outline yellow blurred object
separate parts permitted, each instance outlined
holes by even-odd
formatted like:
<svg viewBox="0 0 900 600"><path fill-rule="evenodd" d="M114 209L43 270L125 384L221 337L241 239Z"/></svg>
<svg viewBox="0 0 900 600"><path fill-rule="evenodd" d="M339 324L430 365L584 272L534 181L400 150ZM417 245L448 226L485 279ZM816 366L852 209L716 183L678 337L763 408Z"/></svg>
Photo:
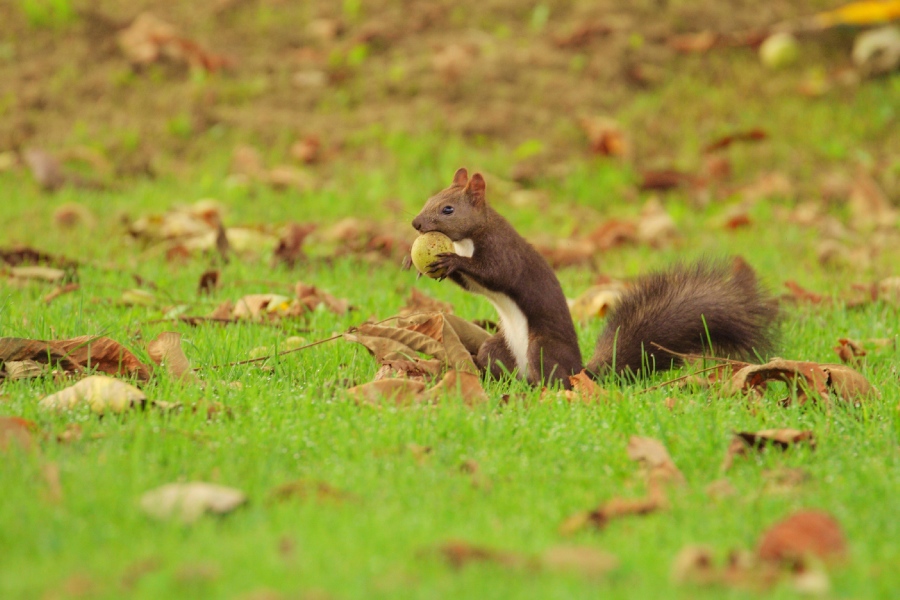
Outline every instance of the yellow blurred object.
<svg viewBox="0 0 900 600"><path fill-rule="evenodd" d="M847 4L831 11L819 13L815 16L815 20L822 28L838 25L866 25L891 21L900 18L900 0L889 0L883 1L867 0Z"/></svg>

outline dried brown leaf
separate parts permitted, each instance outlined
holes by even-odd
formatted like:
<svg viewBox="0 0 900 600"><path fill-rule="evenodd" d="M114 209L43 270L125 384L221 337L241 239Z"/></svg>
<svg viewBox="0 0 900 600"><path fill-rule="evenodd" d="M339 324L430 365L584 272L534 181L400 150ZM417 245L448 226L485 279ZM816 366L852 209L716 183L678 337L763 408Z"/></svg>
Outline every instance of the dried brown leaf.
<svg viewBox="0 0 900 600"><path fill-rule="evenodd" d="M60 391L45 397L39 403L39 408L60 412L76 409L82 406L88 406L92 412L99 414L107 412L120 413L131 408L143 406L146 401L146 395L136 387L124 382L110 377L95 375L86 378Z"/></svg>
<svg viewBox="0 0 900 600"><path fill-rule="evenodd" d="M746 456L750 450L762 451L769 447L774 447L784 451L795 445L806 443L813 449L816 445L813 432L808 430L786 429L773 429L754 432L737 432L729 445L721 468L724 472L731 467L736 456Z"/></svg>
<svg viewBox="0 0 900 600"><path fill-rule="evenodd" d="M453 313L452 304L436 299L422 292L417 288L412 288L410 295L407 299L406 304L399 311L400 316L409 316L414 314L439 312L444 313Z"/></svg>
<svg viewBox="0 0 900 600"><path fill-rule="evenodd" d="M147 366L142 363L129 351L112 339L105 337L82 336L64 340L45 341L20 338L0 338L0 361L18 361L31 360L44 364L57 364L66 371L79 371L86 368L96 369L108 374L133 376L141 380L149 379L150 372Z"/></svg>
<svg viewBox="0 0 900 600"><path fill-rule="evenodd" d="M863 376L845 365L816 363L775 359L763 365L752 365L739 370L722 388L723 394L728 395L750 392L770 381L782 381L791 386L796 386L798 401L803 405L810 395L814 401L820 400L828 402L830 397L829 392L835 392L840 399L849 402L858 403L867 397L879 394ZM784 402L790 403L789 395Z"/></svg>
<svg viewBox="0 0 900 600"><path fill-rule="evenodd" d="M619 565L619 561L614 555L598 549L586 546L576 546L560 545L549 548L542 553L539 560L541 566L552 571L560 571L574 573L587 577L601 577L616 569Z"/></svg>
<svg viewBox="0 0 900 600"><path fill-rule="evenodd" d="M158 520L176 520L186 524L193 523L204 514L225 514L233 511L247 501L247 496L239 489L204 482L169 483L147 492L140 498L140 506L147 515Z"/></svg>
<svg viewBox="0 0 900 600"><path fill-rule="evenodd" d="M382 379L349 388L346 393L357 402L364 404L380 405L387 401L400 405L414 404L425 389L424 382L405 379Z"/></svg>
<svg viewBox="0 0 900 600"><path fill-rule="evenodd" d="M636 436L632 436L628 442L627 452L630 459L640 463L647 472L648 481L651 485L651 491L653 491L652 486L663 484L681 484L685 481L683 475L674 463L664 445L660 442L652 438Z"/></svg>
<svg viewBox="0 0 900 600"><path fill-rule="evenodd" d="M156 338L148 343L147 348L149 356L156 364L164 367L174 378L196 383L197 379L181 346L182 334L175 332L161 332Z"/></svg>
<svg viewBox="0 0 900 600"><path fill-rule="evenodd" d="M24 450L31 450L36 446L33 437L38 428L35 422L19 417L0 417L0 451L6 451L14 444Z"/></svg>
<svg viewBox="0 0 900 600"><path fill-rule="evenodd" d="M771 526L762 536L757 547L757 555L761 560L783 564L790 567L802 566L806 558L811 556L826 560L834 560L844 558L849 550L840 524L828 513L816 510L806 510L797 512Z"/></svg>
<svg viewBox="0 0 900 600"><path fill-rule="evenodd" d="M438 552L451 567L458 569L475 562L486 562L499 564L506 567L522 567L529 561L524 556L510 552L496 550L482 546L477 546L464 541L454 541L446 542L437 548Z"/></svg>
<svg viewBox="0 0 900 600"><path fill-rule="evenodd" d="M599 529L604 528L611 520L627 516L648 514L666 508L668 504L662 496L652 496L651 497L630 499L613 498L593 510L577 513L565 520L559 529L560 534L569 535L590 526Z"/></svg>
<svg viewBox="0 0 900 600"><path fill-rule="evenodd" d="M303 500L314 499L318 501L341 503L358 500L354 495L339 489L325 482L319 481L313 481L301 479L285 483L272 488L268 495L270 501L279 502L295 499Z"/></svg>
<svg viewBox="0 0 900 600"><path fill-rule="evenodd" d="M292 269L296 264L304 259L303 245L307 237L317 227L313 224L307 224L289 223L283 230L273 255L273 266L282 263Z"/></svg>
<svg viewBox="0 0 900 600"><path fill-rule="evenodd" d="M60 286L45 295L43 299L46 304L50 304L55 299L63 295L76 291L80 289L80 285L76 283L69 283Z"/></svg>
<svg viewBox="0 0 900 600"><path fill-rule="evenodd" d="M66 277L66 271L56 268L44 266L21 266L19 267L11 267L7 270L12 278L27 280L34 280L43 281L51 283L59 283Z"/></svg>
<svg viewBox="0 0 900 600"><path fill-rule="evenodd" d="M436 402L447 394L459 395L467 405L471 406L487 402L488 398L483 388L480 377L470 372L451 369L437 385L427 391L423 396L425 401Z"/></svg>

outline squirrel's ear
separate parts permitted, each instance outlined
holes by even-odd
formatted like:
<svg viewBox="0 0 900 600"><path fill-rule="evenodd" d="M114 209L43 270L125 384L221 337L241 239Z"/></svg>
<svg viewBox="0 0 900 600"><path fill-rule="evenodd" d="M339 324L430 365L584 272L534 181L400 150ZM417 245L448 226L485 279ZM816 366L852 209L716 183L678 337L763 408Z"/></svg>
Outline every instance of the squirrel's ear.
<svg viewBox="0 0 900 600"><path fill-rule="evenodd" d="M453 179L452 184L454 186L458 186L463 187L467 185L468 179L468 173L466 168L459 168L456 172Z"/></svg>
<svg viewBox="0 0 900 600"><path fill-rule="evenodd" d="M468 182L465 190L473 205L478 206L485 204L485 181L483 177L480 173L475 173Z"/></svg>

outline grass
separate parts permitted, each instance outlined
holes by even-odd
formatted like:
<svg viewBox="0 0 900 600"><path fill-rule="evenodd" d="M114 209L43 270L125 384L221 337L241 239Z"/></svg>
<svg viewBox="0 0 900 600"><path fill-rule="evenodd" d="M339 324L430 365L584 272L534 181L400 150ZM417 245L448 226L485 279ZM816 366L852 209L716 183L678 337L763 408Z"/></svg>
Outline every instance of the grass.
<svg viewBox="0 0 900 600"><path fill-rule="evenodd" d="M241 58L236 72L202 77L165 64L133 70L114 49L75 51L85 39L68 0L30 0L6 11L9 43L0 47L0 65L14 92L0 100L2 144L18 149L23 122L36 130L26 143L52 151L86 147L140 174L143 162L157 177L117 177L113 190L40 192L23 169L0 171L0 248L21 243L78 260L80 290L45 304L46 284L15 285L0 274L0 336L53 339L100 333L122 342L147 363L146 343L162 331L176 330L206 385L181 384L162 372L141 387L152 400L222 406L229 410L209 420L203 410L165 413L152 409L99 418L84 411L54 416L38 409L38 400L70 383L54 378L0 382L0 415L33 419L42 431L38 451L0 450L0 598L519 598L796 597L786 582L769 591L674 585L671 562L685 545L707 543L721 563L734 548L752 549L768 526L799 508L824 508L842 524L850 547L848 563L828 570L833 597L891 598L898 585L898 463L897 308L889 304L786 306L779 355L831 363L840 336L863 341L870 352L861 371L882 393L860 407L779 406L783 387L754 404L691 388L646 389L682 371L638 383L610 381L611 400L593 405L546 400L519 382L489 382L487 405L469 408L452 395L433 407L359 407L342 390L371 380L378 366L362 347L339 339L262 364L211 368L246 359L259 347L278 348L289 335L322 340L366 320L395 315L414 287L450 303L464 318L495 318L492 307L446 282L419 280L393 263L329 257L333 247L315 244L295 271L270 266L267 251L222 266L222 287L209 298L197 298L197 282L212 260L200 255L176 264L128 239L122 222L211 196L227 207L226 225L331 224L348 217L394 224L412 240L410 222L427 196L444 186L459 165L487 173L489 200L531 240L580 236L608 218L635 217L649 196L634 191L642 168L701 169L703 146L730 132L761 127L769 140L727 149L735 188L769 172L785 173L796 188L789 198L769 197L749 207L752 226L731 231L721 225L741 196L737 191L704 204L684 190L660 198L683 236L670 246L615 248L597 257L593 268L565 268L558 273L566 293L574 298L602 273L623 278L700 255L741 254L777 294L788 279L828 296L896 274L897 250L886 245L865 264L823 265L816 259L821 232L785 221L783 209L821 198L820 179L833 172L877 171L889 195L896 195L900 164L896 122L897 75L835 89L819 99L798 95L795 87L810 71L832 71L846 63L850 32L804 40L802 62L783 72L764 72L750 49L656 58L665 44L634 31L623 50L617 32L569 53L551 42L582 23L581 5L487 3L480 11L456 2L436 17L441 27L401 38L389 51L354 41L359 26L376 17L405 32L406 4L384 13L361 2L245 6L212 17L207 8L175 2L160 14L193 38ZM669 511L614 521L605 529L562 537L557 529L566 517L612 498L643 496L646 486L624 450L631 435L656 437L665 444L688 484L671 492ZM263 291L290 294L298 279L350 300L357 309L343 317L319 310L280 327L247 324L222 327L158 322L170 306L187 304L189 314L206 314L221 301ZM585 545L614 553L621 566L603 578L478 563L455 570L434 549L453 539L534 555L559 544ZM137 506L142 493L168 482L212 481L244 490L250 503L232 514L186 526L150 521ZM267 167L286 162L291 142L313 132L336 154L310 168L314 190L282 192L228 180L230 154L237 143L259 147ZM304 25L313 17L339 17L349 31L321 50L323 70L340 69L346 81L308 90L292 85L294 51L311 42ZM739 459L726 475L719 470L732 433L784 427L814 430L818 446ZM589 158L577 118L611 113L631 137L635 155L623 161ZM449 87L429 66L445 35L484 45L468 77ZM636 3L635 27L681 15L677 32L693 30L695 3L674 2L664 15L657 3ZM326 483L347 496L271 501L272 489L295 480ZM628 60L656 66L662 75L650 91L637 91L617 74ZM86 207L97 219L94 227L58 228L52 213L69 202ZM158 305L122 306L121 293L137 286L133 274L157 284ZM516 201L510 173L534 163L533 201ZM771 482L771 471L800 468L810 476L801 486L778 490ZM577 325L586 358L603 323L594 321ZM737 493L713 500L705 487L724 476ZM110 0L99 8L126 22L133 8ZM865 233L853 232L841 240L854 250L867 248ZM708 2L707 11L730 24L733 10ZM75 424L83 429L79 440L63 443L56 438ZM781 18L813 8L772 4ZM518 51L531 48L541 61L523 63ZM459 468L467 460L478 464L476 477ZM847 207L825 206L826 211L845 219ZM58 467L60 490L46 475Z"/></svg>
<svg viewBox="0 0 900 600"><path fill-rule="evenodd" d="M780 389L756 406L703 391L664 389L638 394L647 384L613 384L614 400L596 406L543 401L520 384L489 384L489 405L469 409L450 396L438 406L402 409L361 407L343 398L343 387L370 380L377 367L361 347L337 340L272 362L202 371L207 386L182 385L161 373L143 388L152 399L185 402L220 401L231 413L208 421L203 411L162 414L154 410L101 418L79 412L58 416L39 412L36 400L67 385L53 378L3 383L1 413L35 420L47 436L38 453L6 452L0 478L5 500L0 506L0 596L5 598L58 597L253 597L264 589L301 597L568 597L600 593L610 597L721 597L723 590L671 586L668 573L674 556L685 544L708 543L722 560L732 548L752 548L764 529L793 510L814 507L830 511L844 527L852 549L849 564L830 573L837 596L882 597L896 586L889 569L900 557L893 541L900 533L890 508L900 486L889 474L897 468L898 394L890 373L897 349L874 351L864 371L883 393L862 409L777 406ZM458 315L492 318L489 305L442 282L419 281L391 264L311 260L292 272L266 267L267 257L234 262L223 269L224 288L205 304L194 300L196 280L207 264L201 257L179 268L154 257L147 260L114 229L118 211L134 215L212 193L228 202L231 222L267 222L281 215L326 221L370 205L379 213L380 199L399 194L410 213L464 152L458 145L415 170L409 167L420 159L413 141L388 142L386 167L335 178L323 194L334 202L312 206L291 195L259 190L252 204L244 192L224 189L216 178L136 184L126 192L95 195L68 189L44 201L30 184L8 173L3 179L13 201L0 224L12 239L88 261L79 271L81 290L44 305L42 285L2 288L0 326L5 335L46 339L94 333L108 334L147 358L142 344L165 329L182 331L188 355L197 366L224 364L297 333L311 340L325 338L367 318L394 315L413 286L454 303ZM247 325L225 327L149 324L164 308L117 306L120 291L134 286L132 271L154 282L171 301L193 303L192 314L204 313L220 300L258 291L287 291L298 278L350 299L359 310L342 317L316 310L305 323L278 328ZM785 263L782 249L810 245L809 233L790 227L729 234L706 227L675 199L670 207L690 234L691 246L655 252L639 249L610 251L603 261L612 273L631 274L679 256L725 249L746 254L772 285L791 277L823 288L844 286L852 276L810 268L808 260ZM565 517L615 496L640 496L644 487L624 449L631 434L662 439L689 483L672 494L669 512L614 522L605 530L561 538L556 529ZM515 570L485 563L454 571L438 558L434 547L451 539L534 554L559 543L576 543L609 550L622 562L609 577L594 579L572 574ZM872 304L852 312L836 307L788 310L781 353L787 357L831 361L836 337L893 337L894 308ZM245 490L250 504L228 517L203 519L192 527L151 522L136 507L142 492L171 481L210 480ZM741 460L726 476L738 492L732 499L712 500L703 491L716 478L732 431L780 427L814 430L819 447ZM351 495L353 499L270 501L271 489L297 479L324 482ZM77 200L101 216L96 230L56 233L48 215L54 205ZM789 491L771 492L766 472L782 466L809 472L810 482ZM609 186L630 176L585 166L580 186ZM565 290L573 296L593 278L583 269L561 271ZM62 496L54 501L43 473L49 463L59 467ZM84 429L80 440L66 445L53 440L74 422ZM513 215L521 228L534 231L540 216L526 209ZM579 327L586 354L601 324ZM479 485L459 467L466 459L479 464ZM502 158L485 149L483 164L502 164ZM410 449L410 444L432 448L423 459ZM772 597L792 597L795 593L782 584ZM509 405L500 404L501 394L519 393ZM752 591L727 591L733 597L753 597ZM665 397L676 398L675 410L665 408ZM260 279L276 282L261 290Z"/></svg>

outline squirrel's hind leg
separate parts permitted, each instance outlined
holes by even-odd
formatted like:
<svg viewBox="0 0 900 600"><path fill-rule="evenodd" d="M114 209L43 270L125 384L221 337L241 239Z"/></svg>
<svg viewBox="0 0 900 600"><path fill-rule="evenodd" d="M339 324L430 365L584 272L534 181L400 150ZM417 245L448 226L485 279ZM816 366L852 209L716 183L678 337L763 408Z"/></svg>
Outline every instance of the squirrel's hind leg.
<svg viewBox="0 0 900 600"><path fill-rule="evenodd" d="M498 333L487 339L480 347L476 359L476 363L480 370L489 374L492 379L501 379L513 372L516 368L516 362L503 337Z"/></svg>
<svg viewBox="0 0 900 600"><path fill-rule="evenodd" d="M561 344L549 342L542 345L538 339L533 339L528 351L528 381L534 385L551 385L558 382L564 389L571 389L570 376L576 374L582 370L581 356L577 353L566 352L562 355L549 353L549 348L564 348Z"/></svg>

